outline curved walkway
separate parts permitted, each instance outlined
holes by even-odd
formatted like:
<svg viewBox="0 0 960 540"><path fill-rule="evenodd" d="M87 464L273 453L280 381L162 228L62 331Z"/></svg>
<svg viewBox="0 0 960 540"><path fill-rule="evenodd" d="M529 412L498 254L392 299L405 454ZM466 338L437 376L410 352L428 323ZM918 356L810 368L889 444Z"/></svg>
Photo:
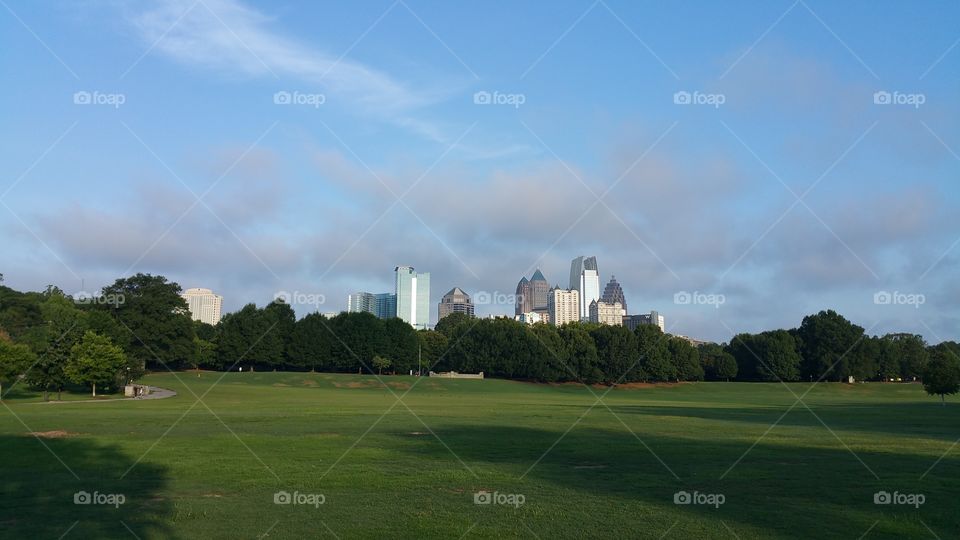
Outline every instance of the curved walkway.
<svg viewBox="0 0 960 540"><path fill-rule="evenodd" d="M150 392L147 396L136 398L128 398L128 397L112 399L95 399L73 400L62 401L52 400L44 402L36 402L32 404L53 404L58 403L62 404L81 403L109 403L121 401L137 401L161 399L173 397L177 395L175 391L158 387L149 386Z"/></svg>

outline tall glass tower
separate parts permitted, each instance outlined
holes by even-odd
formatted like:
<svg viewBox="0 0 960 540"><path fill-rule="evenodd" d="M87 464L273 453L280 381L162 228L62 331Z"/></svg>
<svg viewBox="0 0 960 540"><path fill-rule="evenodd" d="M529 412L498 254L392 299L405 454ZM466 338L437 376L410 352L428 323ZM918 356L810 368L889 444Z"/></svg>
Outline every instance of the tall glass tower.
<svg viewBox="0 0 960 540"><path fill-rule="evenodd" d="M600 289L599 276L596 257L592 256L588 257L581 256L574 259L571 264L570 281L570 289L579 291L580 314L581 320L585 320L589 319L589 307L591 302L600 299Z"/></svg>
<svg viewBox="0 0 960 540"><path fill-rule="evenodd" d="M417 329L426 329L429 323L430 289L430 273L417 273L413 267L407 266L399 266L395 268L396 278L395 292L396 298L396 316L407 322Z"/></svg>

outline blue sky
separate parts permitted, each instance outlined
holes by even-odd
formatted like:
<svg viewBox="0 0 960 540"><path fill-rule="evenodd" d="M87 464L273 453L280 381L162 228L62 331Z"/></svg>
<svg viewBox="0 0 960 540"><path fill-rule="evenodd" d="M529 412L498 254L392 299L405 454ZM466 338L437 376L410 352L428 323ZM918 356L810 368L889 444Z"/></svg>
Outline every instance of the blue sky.
<svg viewBox="0 0 960 540"><path fill-rule="evenodd" d="M954 2L563 2L554 4L499 2L260 2L231 0L39 2L5 0L0 7L0 141L0 234L6 285L37 290L52 282L68 292L91 291L133 271L160 273L188 287L205 286L224 294L227 310L269 301L280 291L325 302L294 304L298 312L343 310L348 292L390 290L393 266L405 263L432 274L433 301L454 286L502 300L536 267L561 286L576 255L597 255L603 282L614 273L624 287L631 312L661 311L671 332L724 342L735 332L797 325L804 314L834 307L875 334L901 330L924 334L930 342L959 338L957 264L960 257L958 92L960 85L959 5ZM480 314L512 313L512 305L479 305Z"/></svg>

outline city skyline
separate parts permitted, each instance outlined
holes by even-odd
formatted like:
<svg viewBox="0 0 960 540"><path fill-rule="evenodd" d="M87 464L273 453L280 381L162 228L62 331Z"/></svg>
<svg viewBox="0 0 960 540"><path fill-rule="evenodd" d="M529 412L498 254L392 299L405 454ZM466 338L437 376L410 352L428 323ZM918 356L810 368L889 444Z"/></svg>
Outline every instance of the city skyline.
<svg viewBox="0 0 960 540"><path fill-rule="evenodd" d="M430 270L434 283L497 296L512 296L517 278L538 269L564 288L571 255L588 252L601 260L603 274L619 276L632 311L655 309L667 314L671 332L727 342L732 328L754 331L783 327L812 311L835 308L877 334L907 330L939 343L958 327L960 205L958 108L952 76L960 66L954 27L960 6L948 3L927 11L903 3L875 11L853 4L769 2L730 14L726 5L697 2L682 10L665 5L573 2L545 11L536 5L511 5L509 21L485 10L463 29L461 9L453 5L371 3L331 16L324 5L214 0L195 10L190 1L62 4L11 2L0 19L0 37L19 53L3 60L12 77L0 92L5 128L0 153L0 213L5 283L20 290L42 290L51 283L71 293L94 290L137 272L160 274L184 285L201 283L224 296L224 312L235 312L247 302L268 303L280 291L326 303L293 303L297 315L343 310L348 293L393 290L382 268L401 260ZM510 314L511 302L477 304L477 315ZM492 32L511 37L491 45ZM909 39L917 27L925 39Z"/></svg>

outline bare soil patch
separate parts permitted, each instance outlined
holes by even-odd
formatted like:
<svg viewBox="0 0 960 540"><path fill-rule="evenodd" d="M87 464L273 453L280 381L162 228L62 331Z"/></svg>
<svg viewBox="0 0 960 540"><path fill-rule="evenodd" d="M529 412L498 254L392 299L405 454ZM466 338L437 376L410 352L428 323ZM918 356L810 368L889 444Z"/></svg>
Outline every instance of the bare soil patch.
<svg viewBox="0 0 960 540"><path fill-rule="evenodd" d="M40 438L49 439L58 439L63 438L74 437L80 435L79 433L75 433L62 430L52 430L54 431L36 432L27 432L26 435Z"/></svg>

